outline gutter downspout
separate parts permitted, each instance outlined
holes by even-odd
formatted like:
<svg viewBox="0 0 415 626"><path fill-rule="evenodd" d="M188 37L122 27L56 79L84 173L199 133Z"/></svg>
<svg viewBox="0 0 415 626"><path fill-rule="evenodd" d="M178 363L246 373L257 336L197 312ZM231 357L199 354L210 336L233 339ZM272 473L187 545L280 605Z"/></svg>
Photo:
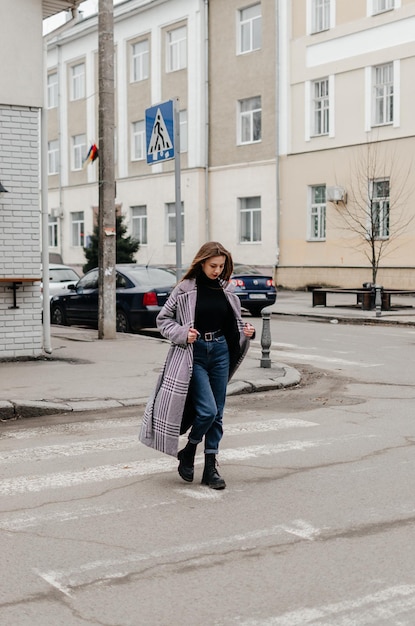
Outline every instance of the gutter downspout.
<svg viewBox="0 0 415 626"><path fill-rule="evenodd" d="M79 18L78 8L71 8L72 18L67 22L58 28L43 37L43 106L41 109L41 152L40 156L41 164L41 232L42 250L41 254L42 266L43 300L42 304L43 310L43 350L48 354L52 353L50 330L50 306L49 283L48 218L48 117L47 66L47 48L49 41L58 35L72 27L78 22Z"/></svg>
<svg viewBox="0 0 415 626"><path fill-rule="evenodd" d="M280 17L279 4L280 0L275 0L275 21L276 43L276 57L275 61L276 73L275 79L276 89L275 95L276 99L275 107L276 129L276 239L275 262L275 269L274 276L276 285L277 283L277 269L279 265L280 249L280 29Z"/></svg>
<svg viewBox="0 0 415 626"><path fill-rule="evenodd" d="M210 112L209 105L209 22L209 0L204 0L204 12L205 32L204 36L205 68L205 168L205 240L210 242L210 222L209 199L209 116Z"/></svg>

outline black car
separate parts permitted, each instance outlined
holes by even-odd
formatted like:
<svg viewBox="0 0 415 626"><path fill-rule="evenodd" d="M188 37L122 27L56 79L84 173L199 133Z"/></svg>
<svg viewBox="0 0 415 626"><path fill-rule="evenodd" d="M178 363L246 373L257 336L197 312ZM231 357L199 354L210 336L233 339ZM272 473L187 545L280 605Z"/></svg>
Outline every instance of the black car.
<svg viewBox="0 0 415 626"><path fill-rule="evenodd" d="M272 276L268 275L263 275L258 269L253 266L235 263L231 281L235 288L235 292L238 296L241 303L241 307L249 311L254 316L260 316L262 309L275 303L277 295L275 284Z"/></svg>
<svg viewBox="0 0 415 626"><path fill-rule="evenodd" d="M176 282L175 275L164 269L133 264L116 264L116 328L118 332L127 332L136 331L142 328L154 328L156 324L156 318L161 308L164 304ZM68 292L63 295L54 296L51 300L51 323L63 325L80 324L96 326L98 322L98 268L88 271L75 285L68 286Z"/></svg>

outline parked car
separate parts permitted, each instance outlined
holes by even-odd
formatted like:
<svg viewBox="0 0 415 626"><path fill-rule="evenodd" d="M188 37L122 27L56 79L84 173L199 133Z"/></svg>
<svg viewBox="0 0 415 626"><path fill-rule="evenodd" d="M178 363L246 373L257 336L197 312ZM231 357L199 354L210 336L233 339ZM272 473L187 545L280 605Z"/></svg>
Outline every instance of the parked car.
<svg viewBox="0 0 415 626"><path fill-rule="evenodd" d="M60 264L49 264L49 292L50 298L67 290L69 284L75 284L79 281L80 277L74 269L68 266ZM41 283L41 290L43 293L43 283Z"/></svg>
<svg viewBox="0 0 415 626"><path fill-rule="evenodd" d="M277 295L275 284L272 276L268 275L263 275L258 269L253 266L238 263L234 263L234 270L231 279L231 281L235 288L235 292L238 296L241 303L241 307L249 311L254 316L260 316L262 309L275 303Z"/></svg>
<svg viewBox="0 0 415 626"><path fill-rule="evenodd" d="M156 324L156 318L176 282L176 276L165 269L132 264L116 264L116 328L118 332L127 332L136 331L142 328L154 328ZM62 325L78 324L96 326L98 322L98 268L88 271L74 286L69 286L67 294L54 296L51 301L51 323Z"/></svg>

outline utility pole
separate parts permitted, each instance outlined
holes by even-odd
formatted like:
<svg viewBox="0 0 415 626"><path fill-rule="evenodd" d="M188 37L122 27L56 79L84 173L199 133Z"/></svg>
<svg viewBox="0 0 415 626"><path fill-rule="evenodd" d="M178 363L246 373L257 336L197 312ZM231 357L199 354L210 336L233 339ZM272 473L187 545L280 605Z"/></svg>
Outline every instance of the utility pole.
<svg viewBox="0 0 415 626"><path fill-rule="evenodd" d="M98 339L116 339L116 273L115 269L116 251L115 187L114 166L114 39L113 0L99 0L98 25L98 67L99 111L99 211L98 219L99 233L98 259L99 263L99 298L98 321Z"/></svg>

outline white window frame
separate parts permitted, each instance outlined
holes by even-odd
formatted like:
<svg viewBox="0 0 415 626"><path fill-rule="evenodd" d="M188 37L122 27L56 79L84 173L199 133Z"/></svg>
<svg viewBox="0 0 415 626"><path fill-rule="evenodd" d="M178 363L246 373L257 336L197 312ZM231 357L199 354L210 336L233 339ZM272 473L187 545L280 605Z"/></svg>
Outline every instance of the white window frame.
<svg viewBox="0 0 415 626"><path fill-rule="evenodd" d="M171 203L166 203L166 238L167 244L176 244L176 208L175 201ZM181 202L182 238L182 244L185 240L185 233L184 210L184 204L185 203Z"/></svg>
<svg viewBox="0 0 415 626"><path fill-rule="evenodd" d="M48 109L57 108L58 104L58 72L52 72L48 74L47 79Z"/></svg>
<svg viewBox="0 0 415 626"><path fill-rule="evenodd" d="M145 124L144 120L140 120L132 123L131 132L131 161L138 161L146 159L146 151L145 128Z"/></svg>
<svg viewBox="0 0 415 626"><path fill-rule="evenodd" d="M180 139L180 153L186 153L188 150L188 114L187 110L183 110L179 112Z"/></svg>
<svg viewBox="0 0 415 626"><path fill-rule="evenodd" d="M262 9L260 2L238 10L238 54L246 54L262 48ZM258 9L258 14L252 14L254 9Z"/></svg>
<svg viewBox="0 0 415 626"><path fill-rule="evenodd" d="M139 82L149 78L149 39L144 39L131 45L131 82Z"/></svg>
<svg viewBox="0 0 415 626"><path fill-rule="evenodd" d="M335 75L330 75L330 76L317 79L313 81L306 81L304 89L305 101L305 140L309 142L312 138L325 137L335 137L335 109L334 105L335 99ZM327 108L328 119L324 129L325 132L317 133L316 122L316 108L315 87L316 83L320 83L323 81L328 81L328 98Z"/></svg>
<svg viewBox="0 0 415 626"><path fill-rule="evenodd" d="M254 97L243 99L238 101L238 127L237 131L238 135L238 145L245 145L254 143L258 143L262 141L262 101L261 96L254 96ZM259 137L255 137L258 131L257 127L259 123Z"/></svg>
<svg viewBox="0 0 415 626"><path fill-rule="evenodd" d="M82 62L75 65L71 66L71 101L81 100L85 98L85 64L86 63Z"/></svg>
<svg viewBox="0 0 415 626"><path fill-rule="evenodd" d="M329 15L328 19L328 23L324 22L325 27L319 30L315 30L316 26L317 19L316 12L316 0L306 0L306 31L307 35L313 35L326 30L334 28L336 24L336 0L327 0L328 6L329 7L328 11ZM327 16L326 19L327 22Z"/></svg>
<svg viewBox="0 0 415 626"><path fill-rule="evenodd" d="M145 205L130 206L131 214L132 237L140 242L140 246L147 245L148 243L148 225L147 206Z"/></svg>
<svg viewBox="0 0 415 626"><path fill-rule="evenodd" d="M59 173L59 140L52 140L48 142L48 175L55 175Z"/></svg>
<svg viewBox="0 0 415 626"><path fill-rule="evenodd" d="M84 247L85 243L85 236L84 211L78 211L76 212L71 212L71 243L72 247Z"/></svg>
<svg viewBox="0 0 415 626"><path fill-rule="evenodd" d="M262 219L261 196L251 196L238 198L239 212L238 218L239 226L239 243L243 244L262 243Z"/></svg>
<svg viewBox="0 0 415 626"><path fill-rule="evenodd" d="M377 232L373 234L376 240L385 240L389 238L390 234L390 181L388 177L384 178L376 179L370 181L370 187L369 200L372 213L369 217L370 221L370 228L373 223L373 213L375 212L380 215L379 223L377 225ZM388 195L381 195L379 196L375 195L375 188L378 183L384 183L388 182Z"/></svg>
<svg viewBox="0 0 415 626"><path fill-rule="evenodd" d="M395 10L401 7L401 0L367 0L367 15L372 16L380 14L389 11Z"/></svg>
<svg viewBox="0 0 415 626"><path fill-rule="evenodd" d="M327 206L326 197L326 184L321 184L319 185L312 185L308 187L308 208L307 231L307 241L326 241L326 204ZM322 188L325 190L324 196L325 198L324 202L318 202L316 199L316 190Z"/></svg>
<svg viewBox="0 0 415 626"><path fill-rule="evenodd" d="M84 160L86 156L86 134L80 134L72 136L72 171L78 171L82 170Z"/></svg>
<svg viewBox="0 0 415 626"><path fill-rule="evenodd" d="M49 214L48 219L48 244L49 248L58 248L59 238L59 233L58 218L55 216Z"/></svg>
<svg viewBox="0 0 415 626"><path fill-rule="evenodd" d="M187 26L184 25L177 28L171 29L166 32L166 72L172 72L181 70L187 68Z"/></svg>
<svg viewBox="0 0 415 626"><path fill-rule="evenodd" d="M395 104L394 97L394 64L391 62L381 65L373 66L372 71L372 126L381 126L393 124L394 118L394 108ZM381 72L385 75L381 78L379 81L377 77ZM385 76L388 72L391 76Z"/></svg>

